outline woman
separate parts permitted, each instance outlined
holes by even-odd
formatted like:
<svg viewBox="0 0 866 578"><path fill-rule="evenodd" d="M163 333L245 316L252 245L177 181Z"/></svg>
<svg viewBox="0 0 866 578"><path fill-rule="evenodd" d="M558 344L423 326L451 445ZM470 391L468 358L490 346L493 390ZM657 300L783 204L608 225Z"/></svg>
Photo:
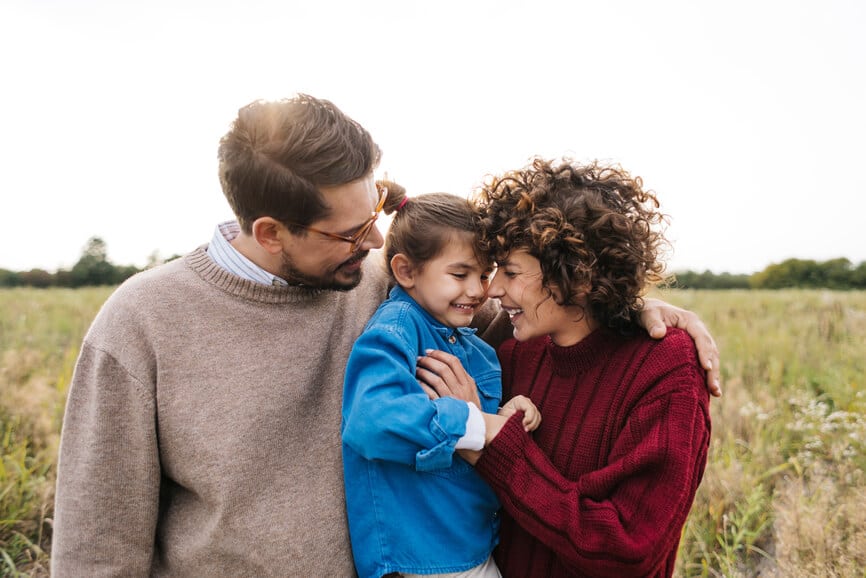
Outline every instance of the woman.
<svg viewBox="0 0 866 578"><path fill-rule="evenodd" d="M637 324L644 291L660 279L663 267L657 258L665 240L654 228L663 221L655 196L621 168L535 160L530 166L488 181L480 193L481 233L499 266L488 291L511 316L514 336L499 348L505 396L526 395L537 405L544 419L539 430L526 433L517 415L510 418L485 413L486 441L482 452L461 452L495 491L503 505L502 529L495 559L505 577L561 576L671 576L680 535L705 467L710 433L708 394L692 340L682 330L670 329L663 340L651 340ZM455 358L437 351L419 363L429 371L418 374L439 395L460 395L467 376Z"/></svg>

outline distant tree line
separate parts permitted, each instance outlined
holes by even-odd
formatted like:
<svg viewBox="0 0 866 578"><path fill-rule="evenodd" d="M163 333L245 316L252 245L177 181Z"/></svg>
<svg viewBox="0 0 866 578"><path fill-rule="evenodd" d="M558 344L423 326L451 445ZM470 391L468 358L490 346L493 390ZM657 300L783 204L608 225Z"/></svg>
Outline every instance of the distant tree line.
<svg viewBox="0 0 866 578"><path fill-rule="evenodd" d="M796 288L822 288L842 290L859 289L866 289L866 260L855 267L848 258L837 258L821 262L812 260L790 259L777 264L771 264L762 271L751 274L732 274L726 273L716 274L706 270L702 273L691 271L679 272L668 279L668 286L675 288L702 289L773 289Z"/></svg>
<svg viewBox="0 0 866 578"><path fill-rule="evenodd" d="M84 247L81 257L71 269L61 269L54 273L49 272L42 269L33 269L29 271L16 272L5 269L0 269L0 287L8 287L25 286L41 288L54 287L69 287L74 288L87 286L116 285L142 270L134 265L118 266L111 263L107 257L107 245L100 237L92 237ZM151 257L148 267L160 263L155 253Z"/></svg>
<svg viewBox="0 0 866 578"><path fill-rule="evenodd" d="M762 271L751 274L739 274L685 271L677 273L668 278L667 285L672 288L695 289L772 289L795 288L822 288L843 290L854 289L866 289L866 260L855 267L846 257L820 262L812 260L791 259L769 266ZM100 237L91 237L85 246L77 263L70 270L60 269L55 274L38 268L21 273L0 268L0 287L28 286L33 287L75 287L109 285L116 285L142 270L134 266L117 266L107 260L107 245ZM146 268L163 262L153 254Z"/></svg>

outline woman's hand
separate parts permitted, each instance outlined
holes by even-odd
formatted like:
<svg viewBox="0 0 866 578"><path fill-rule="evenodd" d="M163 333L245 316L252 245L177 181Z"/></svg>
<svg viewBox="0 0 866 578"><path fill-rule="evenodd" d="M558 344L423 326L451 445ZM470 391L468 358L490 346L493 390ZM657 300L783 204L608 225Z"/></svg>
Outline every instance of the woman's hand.
<svg viewBox="0 0 866 578"><path fill-rule="evenodd" d="M474 404L480 409L481 405L474 379L466 372L459 359L453 355L440 350L427 350L426 355L417 359L416 379L431 399L449 396ZM524 412L522 424L527 432L537 428L541 422L541 415L537 408L529 398L520 395L513 398L499 410L498 414L482 413L485 424L485 446L496 436L511 416L520 411ZM477 462L483 451L460 449L457 453L473 466Z"/></svg>
<svg viewBox="0 0 866 578"><path fill-rule="evenodd" d="M660 339L665 335L667 326L675 327L684 330L689 333L696 345L700 363L707 372L707 386L711 394L716 397L721 397L720 376L720 354L716 344L705 325L695 313L672 305L664 301L653 298L644 298L645 303L641 315L641 322L651 338Z"/></svg>
<svg viewBox="0 0 866 578"><path fill-rule="evenodd" d="M457 357L451 354L438 350L426 350L427 356L419 357L417 362L416 377L423 390L433 399L441 397L452 397L475 404L477 408L482 409L475 381L466 371Z"/></svg>

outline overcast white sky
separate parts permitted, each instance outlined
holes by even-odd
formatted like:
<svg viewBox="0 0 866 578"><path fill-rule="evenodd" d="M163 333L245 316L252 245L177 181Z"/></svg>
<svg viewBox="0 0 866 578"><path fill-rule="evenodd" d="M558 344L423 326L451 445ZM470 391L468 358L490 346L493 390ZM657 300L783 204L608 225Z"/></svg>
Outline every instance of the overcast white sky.
<svg viewBox="0 0 866 578"><path fill-rule="evenodd" d="M184 253L209 239L216 223L232 217L216 178L216 148L239 107L257 98L280 98L300 91L329 99L368 128L385 152L381 169L415 193L441 190L466 194L488 173L521 166L534 154L617 161L656 191L672 222L667 234L675 247L668 268L750 273L787 258L866 260L863 220L866 199L866 4L861 0L782 1L736 0L714 2L442 0L422 3L407 0L194 2L190 1L0 0L0 212L5 241L0 247L0 269L71 268L91 235L105 239L113 263L144 265L149 255Z"/></svg>

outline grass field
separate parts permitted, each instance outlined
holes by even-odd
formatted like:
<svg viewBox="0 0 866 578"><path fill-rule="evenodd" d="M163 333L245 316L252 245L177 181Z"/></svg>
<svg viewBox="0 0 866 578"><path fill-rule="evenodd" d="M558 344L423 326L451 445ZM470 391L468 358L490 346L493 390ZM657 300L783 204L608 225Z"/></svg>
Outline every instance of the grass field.
<svg viewBox="0 0 866 578"><path fill-rule="evenodd" d="M866 292L778 291L666 291L661 297L699 313L711 329L721 349L724 398L712 401L714 428L708 468L682 538L677 572L678 576L777 576L781 577L866 576L866 393ZM0 467L0 576L48 576L55 461L64 401L78 347L89 324L110 288L71 290L0 289L0 435L3 443Z"/></svg>

